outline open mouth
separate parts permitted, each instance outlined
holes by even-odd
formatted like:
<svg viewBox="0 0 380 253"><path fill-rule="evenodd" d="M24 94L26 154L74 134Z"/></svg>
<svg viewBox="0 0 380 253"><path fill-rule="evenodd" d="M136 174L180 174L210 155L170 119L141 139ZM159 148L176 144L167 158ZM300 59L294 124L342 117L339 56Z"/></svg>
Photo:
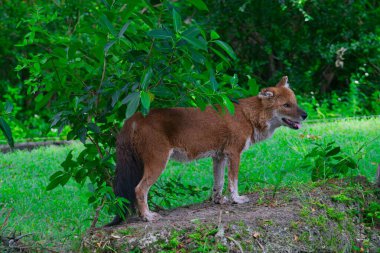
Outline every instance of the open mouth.
<svg viewBox="0 0 380 253"><path fill-rule="evenodd" d="M293 129L300 129L301 127L301 123L299 122L294 121L284 118L282 118L282 121L288 126Z"/></svg>

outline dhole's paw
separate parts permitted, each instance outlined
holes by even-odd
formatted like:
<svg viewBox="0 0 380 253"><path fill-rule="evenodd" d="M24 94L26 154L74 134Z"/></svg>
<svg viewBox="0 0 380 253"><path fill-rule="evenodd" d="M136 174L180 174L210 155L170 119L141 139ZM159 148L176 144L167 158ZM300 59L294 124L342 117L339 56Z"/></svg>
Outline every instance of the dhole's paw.
<svg viewBox="0 0 380 253"><path fill-rule="evenodd" d="M160 214L153 212L148 212L142 216L142 218L144 221L151 222L159 220L162 216Z"/></svg>
<svg viewBox="0 0 380 253"><path fill-rule="evenodd" d="M228 198L224 196L214 196L213 198L213 202L216 204L224 204L228 202Z"/></svg>
<svg viewBox="0 0 380 253"><path fill-rule="evenodd" d="M233 199L233 203L241 204L244 203L249 202L249 198L246 196L233 196L232 199Z"/></svg>

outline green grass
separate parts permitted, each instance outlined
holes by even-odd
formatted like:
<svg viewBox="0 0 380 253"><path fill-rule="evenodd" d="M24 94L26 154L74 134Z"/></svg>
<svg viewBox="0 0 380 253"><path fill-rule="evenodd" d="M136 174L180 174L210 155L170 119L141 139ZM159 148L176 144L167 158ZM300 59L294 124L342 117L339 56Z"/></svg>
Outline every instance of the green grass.
<svg viewBox="0 0 380 253"><path fill-rule="evenodd" d="M49 176L58 170L67 153L73 148L77 155L81 149L80 143L67 147L57 147L41 148L31 152L19 151L9 154L0 154L0 229L8 211L12 212L8 224L1 232L6 233L14 231L24 234L33 233L29 239L37 245L54 248L63 251L74 247L73 242L79 243L80 237L89 226L94 211L87 203L87 186L81 187L70 181L64 188L60 187L50 192L45 191ZM380 118L375 119L342 121L319 124L306 124L303 129L296 131L285 128L279 129L271 139L253 146L243 154L241 163L239 187L241 192L253 191L263 187L267 188L273 187L283 174L283 180L281 185L293 185L310 180L310 171L306 171L299 168L305 154L313 148L313 138L318 138L315 142L324 143L334 141L346 153L352 156L361 145L366 144L362 151L363 157L359 164L359 173L374 181L377 166L380 162L380 139L370 142L380 135ZM171 162L158 181L164 182L169 178L180 177L183 183L202 187L206 186L211 188L213 180L211 159L205 159L186 164ZM175 206L204 201L209 198L211 191L201 193L201 197L194 197L184 198L173 202ZM100 223L104 223L111 219L109 215L102 213Z"/></svg>
<svg viewBox="0 0 380 253"><path fill-rule="evenodd" d="M316 124L307 124L300 130L296 131L288 128L281 128L277 130L272 138L252 146L250 149L243 153L240 166L239 179L239 188L240 192L249 192L264 187L273 187L278 182L279 178L283 176L282 185L287 185L311 180L311 171L306 171L299 168L304 161L303 157L314 147L313 143L327 143L335 140L337 146L340 146L343 152L352 157L362 144L366 144L361 153L365 156L359 163L359 173L367 177L370 181L374 181L376 173L377 166L380 162L380 137L374 141L371 141L380 135L380 118L366 120L353 120ZM169 165L159 180L164 180L168 177L176 177L180 176L184 182L201 187L207 186L211 188L213 183L212 166L211 159L203 159L184 165L177 162L169 162ZM178 205L188 204L198 202L198 199L189 197L185 200L181 200ZM202 194L202 200L209 196L209 192ZM314 140L311 138L319 138Z"/></svg>
<svg viewBox="0 0 380 253"><path fill-rule="evenodd" d="M7 232L17 231L23 234L32 233L32 238L36 245L65 247L66 240L70 244L74 236L82 233L88 225L88 220L91 214L91 209L87 206L86 189L82 189L73 182L68 183L67 187L48 192L45 191L49 176L55 171L60 169L60 164L64 159L71 148L79 150L80 146L74 145L70 147L57 147L41 148L32 152L18 151L11 154L7 154L0 156L0 211L3 206L3 212L0 218L0 224L2 224L5 217L4 212L11 211L11 216L8 223Z"/></svg>

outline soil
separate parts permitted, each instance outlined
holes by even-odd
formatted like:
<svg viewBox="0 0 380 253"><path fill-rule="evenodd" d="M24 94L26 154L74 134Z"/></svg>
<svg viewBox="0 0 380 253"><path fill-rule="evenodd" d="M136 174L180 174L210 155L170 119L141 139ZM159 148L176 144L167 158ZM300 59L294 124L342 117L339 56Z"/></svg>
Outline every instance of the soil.
<svg viewBox="0 0 380 253"><path fill-rule="evenodd" d="M379 201L378 191L363 178L358 178L354 186L347 182L338 180L317 185L305 185L291 189L285 189L277 192L273 199L273 191L267 190L247 195L250 199L250 203L216 205L210 201L202 203L170 210L158 211L163 216L160 220L150 223L141 221L138 217L130 217L126 223L116 227L98 229L83 239L83 246L88 250L94 252L107 252L111 249L124 252L132 251L139 252L276 252L380 252L380 227L376 224L364 224L363 215L355 212L364 208L365 203L373 201ZM332 195L343 195L353 201L334 201ZM364 202L351 197L363 195Z"/></svg>
<svg viewBox="0 0 380 253"><path fill-rule="evenodd" d="M242 204L234 204L228 203L219 205L209 201L199 204L192 205L171 210L158 211L162 217L160 220L149 223L141 221L140 217L133 217L128 219L125 226L137 228L144 228L148 227L152 231L160 230L163 228L183 228L192 227L195 221L215 223L219 223L220 218L223 223L235 222L243 220L248 224L254 224L257 219L267 220L271 219L275 219L281 222L287 220L296 218L295 212L300 208L298 204L281 203L279 201L271 206L265 205L257 205L257 201L259 198L259 193L246 195L250 198L250 202Z"/></svg>
<svg viewBox="0 0 380 253"><path fill-rule="evenodd" d="M380 203L380 189L363 177L358 177L353 180L333 180L300 185L274 192L273 189L262 190L247 195L251 201L244 204L236 204L228 203L220 205L215 204L210 201L169 210L162 210L158 212L163 216L160 220L153 222L145 222L137 217L131 217L123 224L109 228L100 227L90 231L82 239L81 248L76 248L73 252L226 252L374 252L380 252L380 219L368 220L369 205ZM23 242L22 237L13 235L12 238L0 237L0 248L8 252L55 252L54 248L39 250Z"/></svg>

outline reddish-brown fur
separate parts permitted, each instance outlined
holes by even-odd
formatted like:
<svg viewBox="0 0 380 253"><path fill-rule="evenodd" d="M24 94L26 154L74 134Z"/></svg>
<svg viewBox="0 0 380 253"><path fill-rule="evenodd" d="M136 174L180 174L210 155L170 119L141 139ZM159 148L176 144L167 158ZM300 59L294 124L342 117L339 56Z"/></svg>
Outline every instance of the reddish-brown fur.
<svg viewBox="0 0 380 253"><path fill-rule="evenodd" d="M117 146L117 162L116 177L114 186L116 195L127 198L131 203L130 208L133 208L133 204L136 200L138 210L143 219L150 221L157 219L159 215L150 211L147 204L147 196L149 189L161 174L170 158L185 161L211 156L214 163L214 189L213 198L216 203L221 203L226 200L222 195L224 180L224 167L228 163L228 183L233 203L243 203L248 201L247 197L238 195L238 174L241 152L252 144L270 137L276 128L283 125L298 129L301 121L307 117L306 113L298 107L294 93L288 88L287 77L283 77L276 87L271 87L263 89L258 96L242 99L235 105L235 114L221 113L209 107L204 111L194 108L182 108L160 109L151 110L149 114L145 117L138 113L126 121L118 137ZM116 217L112 225L121 221L120 217Z"/></svg>

